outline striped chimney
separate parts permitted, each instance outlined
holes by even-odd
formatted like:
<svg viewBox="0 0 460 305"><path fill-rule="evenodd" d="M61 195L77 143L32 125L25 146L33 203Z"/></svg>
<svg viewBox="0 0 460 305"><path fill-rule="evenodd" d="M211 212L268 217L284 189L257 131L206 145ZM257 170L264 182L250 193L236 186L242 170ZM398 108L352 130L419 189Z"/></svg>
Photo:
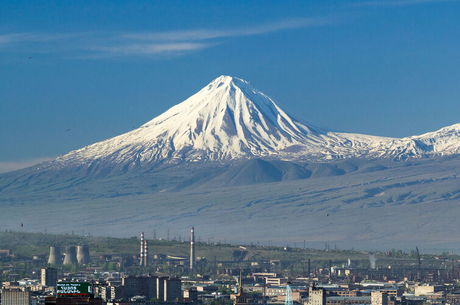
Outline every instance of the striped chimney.
<svg viewBox="0 0 460 305"><path fill-rule="evenodd" d="M190 252L190 271L191 273L194 272L195 264L195 248L194 241L195 243L194 232L194 228L192 225L191 230L190 247L191 245Z"/></svg>
<svg viewBox="0 0 460 305"><path fill-rule="evenodd" d="M148 247L147 240L145 240L144 243L144 266L147 266L148 264Z"/></svg>
<svg viewBox="0 0 460 305"><path fill-rule="evenodd" d="M143 266L144 264L144 232L141 232L141 238L140 255L140 266Z"/></svg>

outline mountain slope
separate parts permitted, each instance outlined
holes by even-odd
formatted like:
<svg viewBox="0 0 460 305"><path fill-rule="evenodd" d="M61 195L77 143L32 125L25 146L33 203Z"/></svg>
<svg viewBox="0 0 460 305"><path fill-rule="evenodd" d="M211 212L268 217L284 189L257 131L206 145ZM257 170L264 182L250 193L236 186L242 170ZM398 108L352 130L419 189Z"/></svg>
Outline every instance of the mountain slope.
<svg viewBox="0 0 460 305"><path fill-rule="evenodd" d="M73 151L54 160L34 167L35 171L56 170L84 171L96 175L105 175L113 171L124 172L140 168L151 168L161 164L174 164L185 162L217 161L222 162L242 159L261 158L313 161L320 162L352 158L362 158L373 159L378 158L403 159L456 154L460 153L460 124L455 125L424 135L398 139L346 133L330 132L313 126L289 115L278 106L268 97L243 80L228 76L220 76L194 95L138 128L122 135Z"/></svg>
<svg viewBox="0 0 460 305"><path fill-rule="evenodd" d="M460 123L431 133L399 139L386 138L355 134L330 132L312 126L286 113L269 98L240 79L222 76L185 101L135 130L66 154L50 162L45 162L29 168L0 175L0 229L19 229L17 225L23 223L26 230L64 232L83 229L101 234L130 236L147 228L187 230L193 225L223 238L240 237L239 242L269 239L283 244L307 239L321 246L326 242L369 248L404 246L409 242L422 246L447 247L460 241L457 223L460 212L459 168L460 160Z"/></svg>
<svg viewBox="0 0 460 305"><path fill-rule="evenodd" d="M440 130L417 136L413 136L400 139L395 139L391 141L382 143L378 145L373 149L373 153L378 157L404 159L426 157L435 157L459 154L460 152L460 124L456 124L439 129Z"/></svg>
<svg viewBox="0 0 460 305"><path fill-rule="evenodd" d="M280 153L284 150L292 150L298 145L311 145L319 148L318 144L324 142L322 133L290 117L269 98L245 81L227 76L221 76L185 101L177 105L135 130L108 140L74 151L57 159L58 163L75 163L86 164L103 159L114 164L122 164L131 167L141 164L151 164L165 161L172 163L183 161L228 160L257 156L267 156Z"/></svg>
<svg viewBox="0 0 460 305"><path fill-rule="evenodd" d="M163 163L171 163L209 161L226 161L245 158L262 157L271 157L287 159L328 160L365 156L368 152L368 148L375 143L388 142L393 139L361 135L350 135L327 132L303 122L287 114L268 97L254 88L246 81L228 76L220 76L194 95L137 129L113 138L71 152L49 163L42 164L40 169L90 168L94 171L101 167L126 171L132 168L149 167Z"/></svg>

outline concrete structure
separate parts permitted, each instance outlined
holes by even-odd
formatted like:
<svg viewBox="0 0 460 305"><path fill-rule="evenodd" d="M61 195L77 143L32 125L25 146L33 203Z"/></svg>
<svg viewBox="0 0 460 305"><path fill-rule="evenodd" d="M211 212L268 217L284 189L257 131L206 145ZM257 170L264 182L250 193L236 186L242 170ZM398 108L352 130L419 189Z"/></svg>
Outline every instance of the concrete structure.
<svg viewBox="0 0 460 305"><path fill-rule="evenodd" d="M444 290L444 287L440 285L415 285L414 288L414 295L417 296L422 296L431 294L439 292Z"/></svg>
<svg viewBox="0 0 460 305"><path fill-rule="evenodd" d="M64 265L75 264L79 263L78 262L77 258L76 247L74 246L67 246L64 260Z"/></svg>
<svg viewBox="0 0 460 305"><path fill-rule="evenodd" d="M57 269L53 268L45 268L41 269L41 285L44 286L56 287L57 279Z"/></svg>
<svg viewBox="0 0 460 305"><path fill-rule="evenodd" d="M91 261L89 251L89 247L87 246L77 246L77 260L79 264L85 265L90 263Z"/></svg>
<svg viewBox="0 0 460 305"><path fill-rule="evenodd" d="M183 293L183 297L186 299L188 299L193 302L196 302L198 299L198 294L197 287L190 287L189 289L185 289Z"/></svg>
<svg viewBox="0 0 460 305"><path fill-rule="evenodd" d="M48 261L48 264L55 265L60 265L62 262L60 251L60 249L59 247L51 246L50 249L50 253Z"/></svg>
<svg viewBox="0 0 460 305"><path fill-rule="evenodd" d="M163 301L167 302L174 301L181 297L182 294L181 289L181 280L177 278L169 278L164 281L164 296Z"/></svg>
<svg viewBox="0 0 460 305"><path fill-rule="evenodd" d="M445 304L448 305L453 305L460 304L460 294L449 293L451 294L447 294L445 298Z"/></svg>
<svg viewBox="0 0 460 305"><path fill-rule="evenodd" d="M31 292L29 291L24 291L17 289L2 289L1 291L2 301L1 305L30 305L31 303Z"/></svg>
<svg viewBox="0 0 460 305"><path fill-rule="evenodd" d="M143 259L144 266L148 266L148 244L146 239L144 242L144 261Z"/></svg>
<svg viewBox="0 0 460 305"><path fill-rule="evenodd" d="M144 296L148 299L157 298L157 276L137 276L129 275L131 276L126 276L122 278L122 284L125 288L125 297L129 299L135 296Z"/></svg>
<svg viewBox="0 0 460 305"><path fill-rule="evenodd" d="M194 243L195 243L194 231L194 227L192 225L191 229L191 233L190 246L191 246L190 251L190 272L193 273L195 268L195 258L196 260L195 253L195 247Z"/></svg>
<svg viewBox="0 0 460 305"><path fill-rule="evenodd" d="M164 282L169 278L167 277L158 277L157 279L157 283L156 287L157 291L157 295L156 297L160 300L164 300Z"/></svg>
<svg viewBox="0 0 460 305"><path fill-rule="evenodd" d="M309 296L308 305L325 305L326 303L326 293L324 289L316 287L312 284L309 288Z"/></svg>
<svg viewBox="0 0 460 305"><path fill-rule="evenodd" d="M117 300L124 299L126 296L126 290L125 286L119 285L121 286L111 286L107 287L110 288L110 297L107 297L112 300Z"/></svg>
<svg viewBox="0 0 460 305"><path fill-rule="evenodd" d="M388 305L388 293L380 291L372 291L371 294L371 304L374 305Z"/></svg>
<svg viewBox="0 0 460 305"><path fill-rule="evenodd" d="M144 248L145 250L144 243L144 232L141 232L141 236L140 253L140 261L139 265L142 266L144 266Z"/></svg>
<svg viewBox="0 0 460 305"><path fill-rule="evenodd" d="M177 278L159 277L151 275L145 276L138 276L130 275L122 278L122 285L119 287L123 287L123 298L130 299L136 296L142 296L149 300L156 297L160 302L173 302L182 297L181 284L181 280ZM120 293L116 296L112 294L111 299L119 299ZM108 286L111 290L114 287Z"/></svg>

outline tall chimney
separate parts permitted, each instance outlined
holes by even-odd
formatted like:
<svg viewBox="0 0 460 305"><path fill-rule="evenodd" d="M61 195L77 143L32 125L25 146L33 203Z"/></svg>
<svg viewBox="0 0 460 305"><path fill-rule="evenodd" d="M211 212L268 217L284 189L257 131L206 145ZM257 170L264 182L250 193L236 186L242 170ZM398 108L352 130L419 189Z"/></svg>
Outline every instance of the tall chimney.
<svg viewBox="0 0 460 305"><path fill-rule="evenodd" d="M194 228L192 225L191 229L191 233L190 244L191 247L190 252L190 272L192 273L194 272L195 264L195 248L194 241L195 243L194 232Z"/></svg>
<svg viewBox="0 0 460 305"><path fill-rule="evenodd" d="M329 260L329 266L330 278L332 278L332 262L333 261Z"/></svg>
<svg viewBox="0 0 460 305"><path fill-rule="evenodd" d="M144 232L141 232L141 237L140 254L140 266L143 266L144 264Z"/></svg>
<svg viewBox="0 0 460 305"><path fill-rule="evenodd" d="M50 253L49 257L48 264L55 265L60 265L62 262L61 258L60 249L59 247L51 246L50 249Z"/></svg>
<svg viewBox="0 0 460 305"><path fill-rule="evenodd" d="M64 265L73 264L77 264L78 262L77 258L76 247L74 246L67 246L66 249L65 257L64 261Z"/></svg>
<svg viewBox="0 0 460 305"><path fill-rule="evenodd" d="M148 264L148 244L146 239L144 242L144 266L147 266Z"/></svg>

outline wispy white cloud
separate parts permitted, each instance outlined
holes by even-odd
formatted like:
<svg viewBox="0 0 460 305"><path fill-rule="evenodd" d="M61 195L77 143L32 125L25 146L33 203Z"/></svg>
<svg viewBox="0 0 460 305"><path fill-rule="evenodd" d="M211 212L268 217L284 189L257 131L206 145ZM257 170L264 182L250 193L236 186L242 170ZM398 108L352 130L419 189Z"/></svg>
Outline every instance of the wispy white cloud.
<svg viewBox="0 0 460 305"><path fill-rule="evenodd" d="M51 160L53 158L41 158L37 159L25 160L20 161L0 162L0 174L3 173L14 171L20 169L26 168L42 162Z"/></svg>
<svg viewBox="0 0 460 305"><path fill-rule="evenodd" d="M321 18L308 18L287 20L247 27L239 27L231 29L212 30L204 29L186 30L182 31L156 32L132 33L123 34L122 37L129 39L152 41L197 41L214 39L232 37L238 37L259 35L284 30L322 26L338 22L336 18L326 17Z"/></svg>
<svg viewBox="0 0 460 305"><path fill-rule="evenodd" d="M108 55L116 55L120 56L127 55L151 55L164 53L181 52L193 51L202 49L206 48L211 44L197 43L181 43L160 43L154 44L150 43L138 44L140 43L132 44L121 45L111 46L98 46L86 47L87 50L96 52Z"/></svg>
<svg viewBox="0 0 460 305"><path fill-rule="evenodd" d="M182 55L212 47L222 43L223 39L266 34L278 31L321 26L337 22L337 18L327 17L320 18L307 18L286 20L244 27L236 27L228 29L190 29L179 31L123 33L111 32L106 32L55 34L30 32L22 33L12 33L0 35L0 52L24 52L22 46L29 44L27 50L32 49L36 52L55 54L64 53L68 56L80 58L102 58L136 56Z"/></svg>
<svg viewBox="0 0 460 305"><path fill-rule="evenodd" d="M408 6L424 4L430 3L451 2L456 2L459 0L387 0L389 1L382 0L378 0L376 1L365 1L352 4L351 6L356 7L389 7Z"/></svg>

